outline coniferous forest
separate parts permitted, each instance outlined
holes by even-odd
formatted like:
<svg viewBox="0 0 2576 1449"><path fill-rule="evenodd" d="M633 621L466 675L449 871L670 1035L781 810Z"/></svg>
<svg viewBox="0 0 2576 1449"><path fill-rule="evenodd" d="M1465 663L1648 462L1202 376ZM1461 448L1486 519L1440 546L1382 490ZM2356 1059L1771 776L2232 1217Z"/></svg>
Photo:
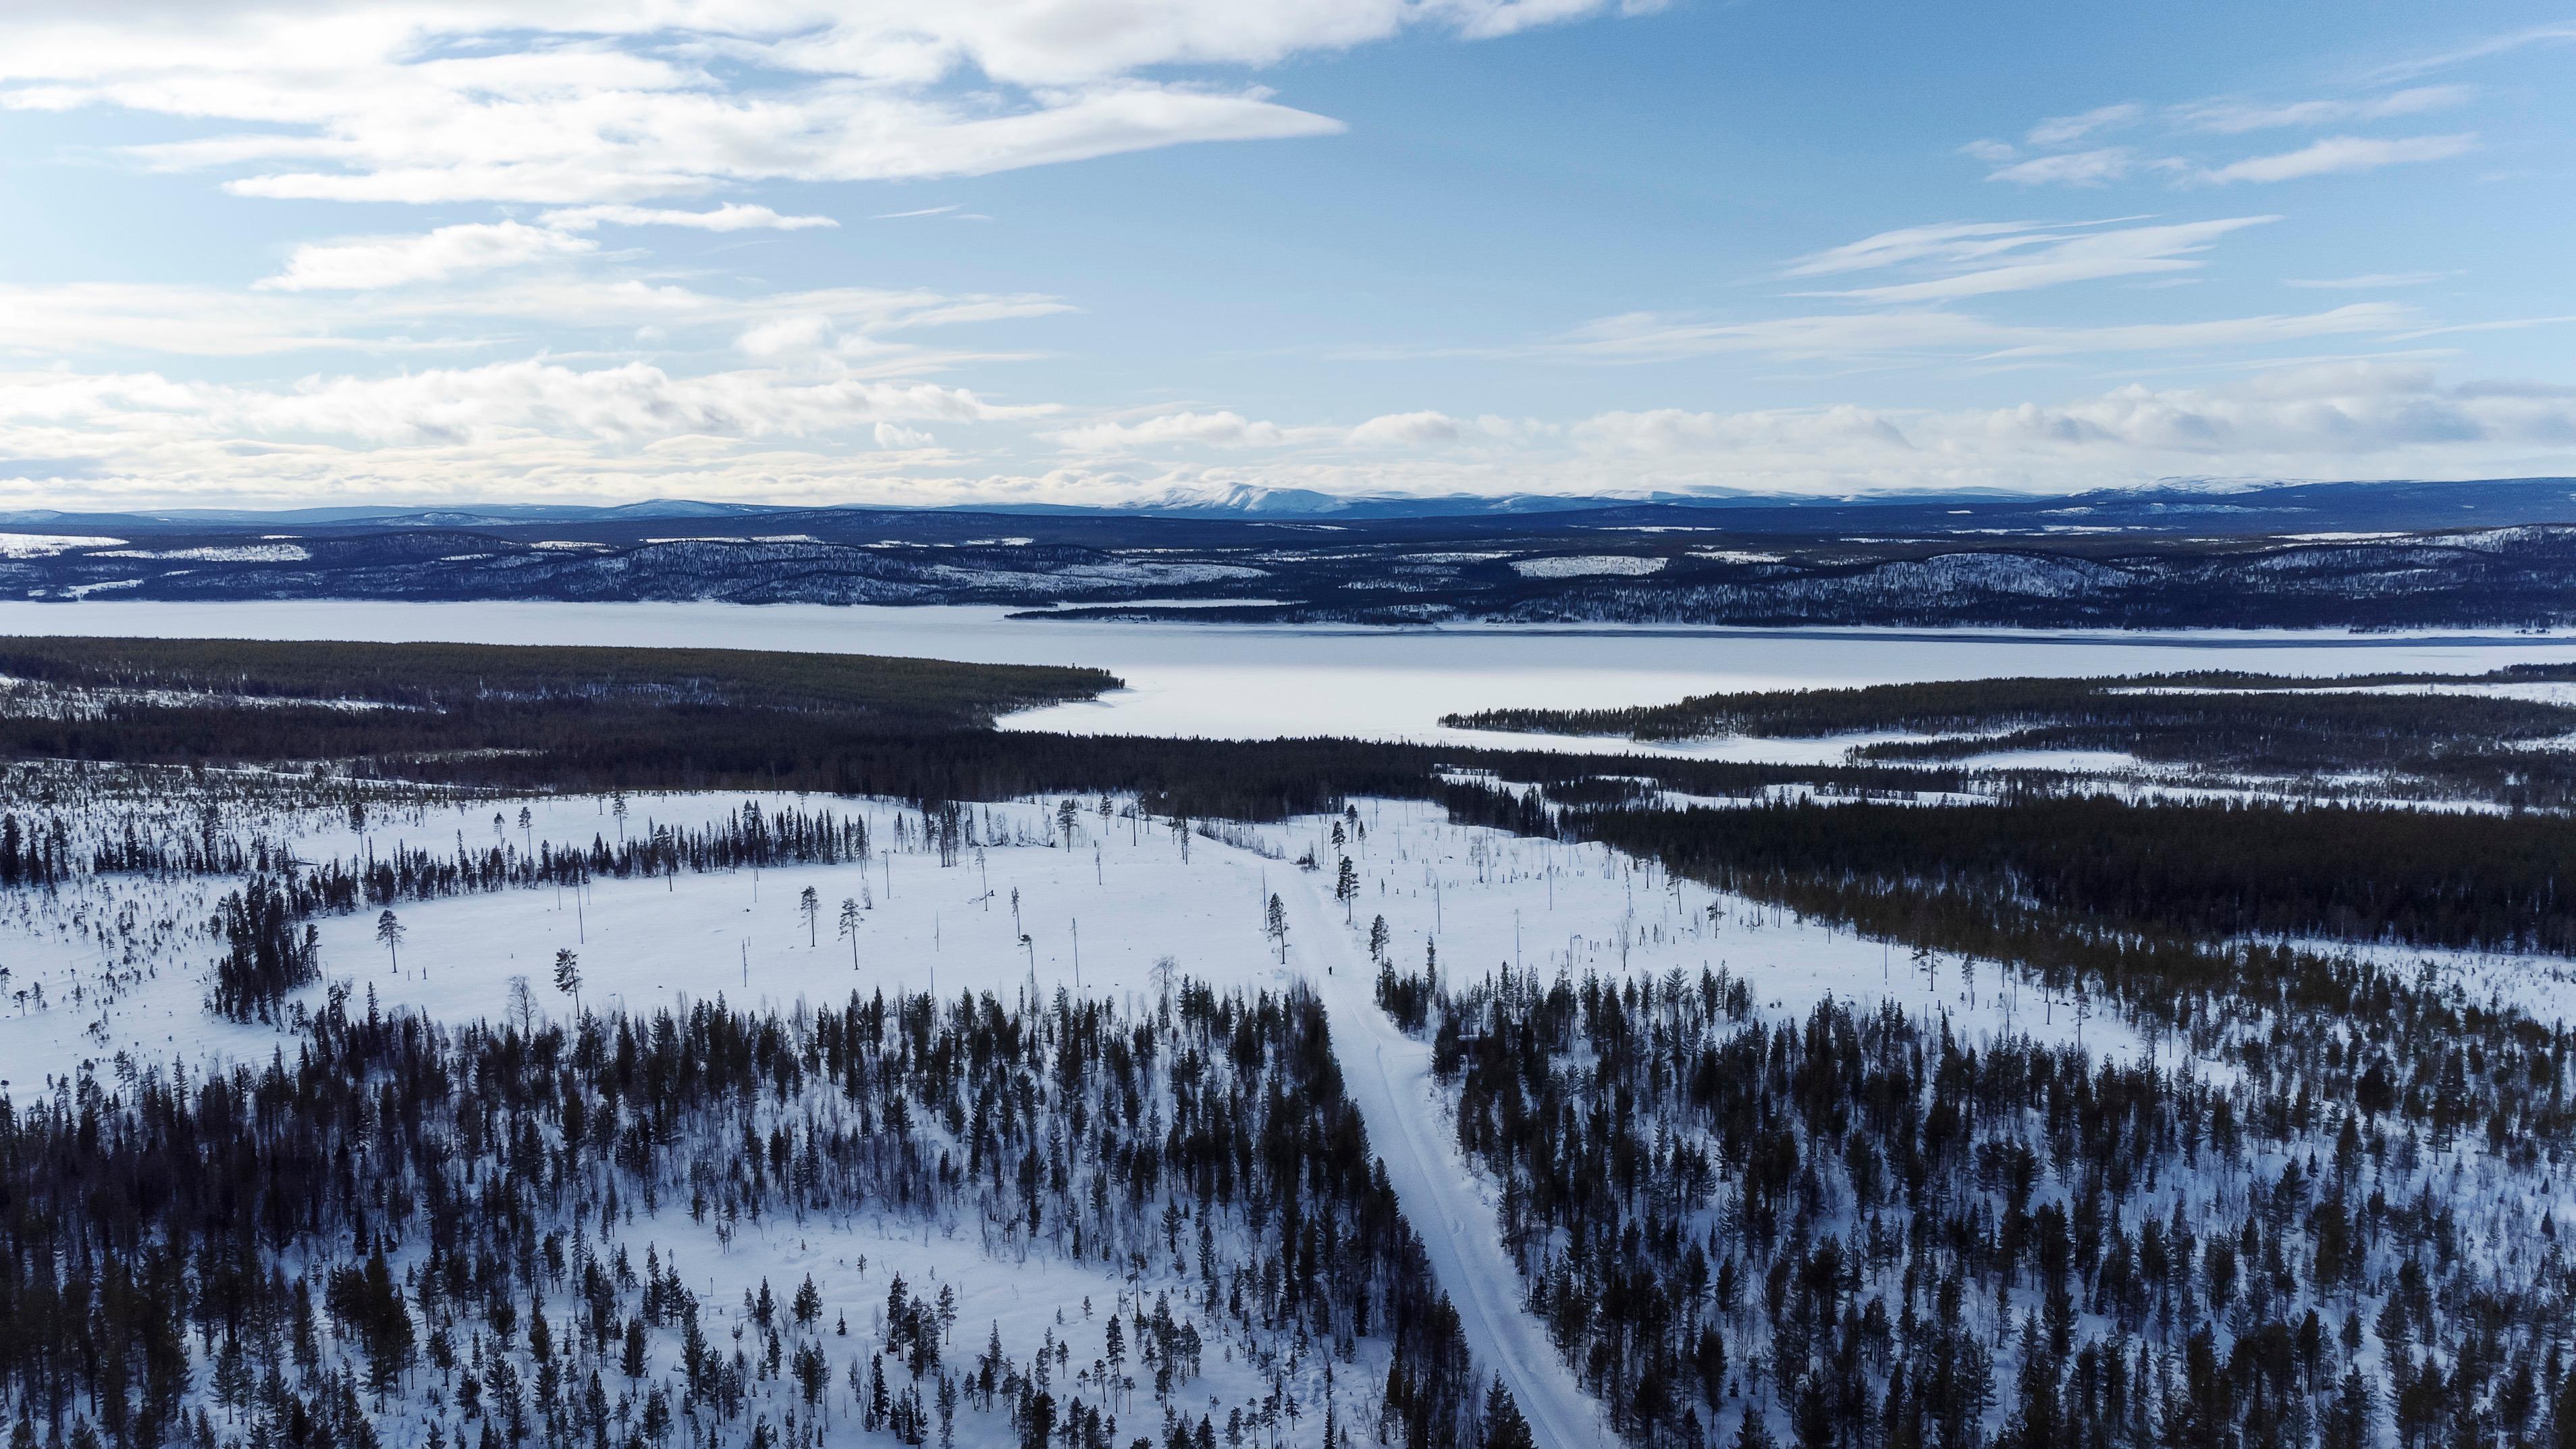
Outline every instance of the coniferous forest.
<svg viewBox="0 0 2576 1449"><path fill-rule="evenodd" d="M1864 1449L2303 1449L2576 1443L2572 1034L2547 973L2576 950L2566 879L2576 824L2528 802L2442 810L2348 793L2162 790L1874 756L1802 765L1320 740L1180 741L996 733L977 712L1083 682L958 676L903 704L913 669L816 674L770 658L446 651L330 686L329 656L32 648L9 698L15 752L0 781L0 1232L0 1431L21 1449L777 1449L883 1443L1086 1449L1507 1449L1556 1443ZM2504 752L2532 720L2443 716ZM2383 728L2373 707L2322 711L2318 729ZM1116 964L1126 935L1151 942L1147 970Z"/></svg>
<svg viewBox="0 0 2576 1449"><path fill-rule="evenodd" d="M2576 1284L2560 1242L2569 1037L2458 1039L2442 1019L2304 1020L2236 1047L2233 1080L2107 1060L2010 1037L1967 1043L1941 1021L1827 1002L1801 1021L1761 1020L1741 979L1540 982L1508 975L1455 992L1387 968L1380 991L1393 1005L1419 1001L1456 1100L1459 1145L1502 1187L1501 1227L1523 1270L1527 1303L1634 1443L1758 1442L1776 1420L1802 1445L2088 1445L2524 1443L2576 1431L2576 1378L2566 1357Z"/></svg>
<svg viewBox="0 0 2576 1449"><path fill-rule="evenodd" d="M1192 1385L1221 1354L1269 1377L1256 1431L1302 1416L1407 1443L1477 1443L1487 1394L1336 1081L1323 1012L1303 993L1243 998L1185 982L1149 1012L1127 1016L1097 1003L870 997L790 1016L742 1014L718 1001L648 1018L587 1015L572 1029L507 1020L457 1029L333 997L267 1065L204 1075L154 1069L12 1105L0 1125L0 1380L23 1439L121 1445L592 1445L817 1444L836 1420L910 1444L953 1441L959 1417L999 1420L1026 1446L1242 1443L1246 1406L1211 1411ZM825 1229L864 1216L965 1237L1005 1260L1053 1257L1154 1285L1093 1309L1038 1355L1017 1359L982 1341L948 1293L884 1275L882 1311L824 1322L813 1283L762 1282L738 1311L691 1286L741 1225L775 1218ZM1295 1399L1320 1368L1323 1403Z"/></svg>

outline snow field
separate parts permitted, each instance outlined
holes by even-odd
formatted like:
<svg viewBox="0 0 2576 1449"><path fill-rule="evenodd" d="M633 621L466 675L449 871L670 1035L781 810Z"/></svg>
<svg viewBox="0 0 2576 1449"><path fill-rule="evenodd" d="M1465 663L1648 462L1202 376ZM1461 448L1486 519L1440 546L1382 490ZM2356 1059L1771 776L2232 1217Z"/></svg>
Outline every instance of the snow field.
<svg viewBox="0 0 2576 1449"><path fill-rule="evenodd" d="M1888 1000L1913 1015L1947 1014L1963 1037L2011 1031L2048 1044L2079 1043L2098 1055L2133 1056L2151 1050L2148 1040L2101 1004L2078 1004L1986 963L1969 964L1941 952L1916 963L1902 950L1688 881L1603 845L1521 838L1489 828L1451 824L1439 808L1406 800L1357 802L1368 837L1348 845L1361 890L1350 911L1333 904L1329 923L1363 941L1371 918L1383 913L1391 933L1390 955L1401 971L1419 971L1427 944L1435 943L1442 980L1465 985L1504 967L1551 982L1561 971L1578 983L1588 972L1614 978L1720 969L1748 982L1764 1012L1800 1020L1828 996L1866 1009ZM1337 860L1329 839L1333 817L1315 817L1264 828L1264 835L1293 858L1311 849L1322 867L1313 878L1328 899Z"/></svg>
<svg viewBox="0 0 2576 1449"><path fill-rule="evenodd" d="M1176 1317L1191 1311L1183 1298L1193 1281L1167 1271L1130 1277L1035 1251L1011 1260L989 1257L978 1238L925 1223L872 1219L742 1222L721 1242L712 1223L693 1223L683 1208L666 1202L657 1215L638 1215L594 1247L605 1258L622 1245L640 1274L648 1247L659 1253L701 1300L703 1327L710 1342L729 1354L738 1340L757 1358L759 1334L746 1303L766 1281L781 1313L809 1275L824 1307L814 1335L834 1371L832 1441L858 1437L848 1419L848 1366L870 1357L884 1340L886 1298L897 1276L913 1298L935 1300L944 1285L956 1293L957 1315L941 1354L951 1374L963 1374L996 1333L1009 1357L1028 1365L1050 1336L1069 1350L1055 1376L1060 1388L1097 1403L1106 1397L1121 1423L1120 1443L1140 1433L1160 1434L1149 1371L1140 1372L1132 1339L1124 1371L1139 1387L1121 1392L1109 1385L1105 1355L1106 1325L1113 1311L1129 1318L1166 1294ZM1230 1408L1255 1408L1270 1386L1246 1343L1227 1336L1228 1324L1199 1322L1208 1337L1199 1376L1189 1384L1182 1406L1224 1425ZM1354 1363L1337 1366L1337 1396L1346 1417L1385 1375L1386 1344L1373 1338L1359 1343ZM971 1449L1017 1445L1006 1413L961 1407L955 1423L957 1443ZM651 1371L658 1373L680 1359L680 1332L668 1327L649 1330ZM889 1388L918 1387L929 1398L932 1378L914 1382L896 1357L885 1364ZM1320 1428L1323 1404L1320 1369L1299 1390L1313 1390L1309 1417Z"/></svg>
<svg viewBox="0 0 2576 1449"><path fill-rule="evenodd" d="M377 943L374 910L319 917L324 980L290 998L315 1009L334 986L445 1021L497 1019L510 1007L513 978L526 977L539 1014L569 1017L574 1003L551 984L556 950L577 952L584 1006L642 1011L720 995L738 1007L839 1003L856 992L991 991L1006 1001L1033 982L1041 1000L1060 987L1133 1003L1158 991L1157 961L1218 986L1276 986L1288 978L1263 951L1259 882L1292 869L1195 837L1187 864L1165 824L1102 819L1087 801L1074 848L997 844L943 869L933 854L892 849L895 805L809 796L802 807L868 816L875 849L864 870L856 863L592 882L587 889L515 889L394 905L405 935L394 953ZM140 1058L263 1060L283 1034L277 1027L229 1023L202 1010L214 946L199 930L108 1012L103 1033L59 1011L0 1016L0 1078L29 1083L128 1051ZM570 797L535 801L476 801L352 834L344 822L313 825L297 846L306 859L390 852L395 842L446 853L463 827L468 848L488 848L497 811L514 850L527 841L588 845L608 803ZM77 981L100 947L88 937L41 934L0 915L0 964L45 970L58 982ZM200 924L220 892L203 883L114 878L96 883L103 899L126 896ZM695 825L741 808L743 795L630 799L630 832L652 820ZM1051 802L990 807L995 833L1031 838L1053 825ZM855 943L837 934L844 899L866 902ZM819 906L810 931L799 904L809 886ZM797 805L796 796L762 796L765 811ZM515 821L522 802L533 816L525 835Z"/></svg>
<svg viewBox="0 0 2576 1449"><path fill-rule="evenodd" d="M1968 1041L2007 1031L2209 1073L2115 1015L2005 978L1995 965L1909 954L1682 880L1602 846L1535 840L1459 825L1419 802L1359 801L1360 833L1336 816L1216 829L1244 845L1194 835L1186 857L1167 823L1103 817L1083 799L1071 849L1052 844L1056 801L973 806L978 838L1013 842L966 849L951 866L898 837L893 803L766 794L759 806L865 816L876 852L867 863L698 874L397 903L406 934L397 956L376 942L373 910L320 919L326 982L446 1021L497 1018L510 1008L513 978L526 977L536 1011L560 1019L573 1005L550 981L557 949L579 953L584 1007L638 1011L721 995L739 1006L790 1008L879 991L1086 993L1134 1005L1154 997L1169 974L1258 989L1304 978L1328 1004L1343 1077L1484 1371L1503 1375L1544 1444L1608 1444L1598 1413L1522 1302L1523 1284L1497 1236L1494 1187L1459 1154L1427 1043L1406 1038L1375 1006L1366 930L1383 913L1398 967L1412 971L1435 944L1443 981L1466 985L1494 971L1616 978L1723 970L1751 985L1764 1015L1797 1019L1826 997L1947 1018ZM992 1325L1023 1362L1050 1331L1070 1346L1068 1378L1101 1354L1102 1318L1125 1293L1180 1287L1032 1255L1005 1262L933 1222L746 1222L725 1240L668 1207L611 1234L640 1263L645 1242L678 1252L719 1342L763 1277L782 1301L810 1273L825 1297L824 1341L837 1375L869 1347L894 1272L922 1297L952 1284L962 1298L948 1362L971 1360ZM79 984L142 965L85 1033L88 1003L0 1015L0 1074L19 1092L124 1051L141 1060L263 1059L286 1035L204 1013L206 939L153 935L152 922L202 919L221 882L85 877L48 896L21 890L0 903L0 961L28 979ZM491 844L495 813L508 846L617 839L606 798L559 797L372 811L362 832L333 811L273 823L307 859ZM742 794L630 797L627 831L717 820L742 808ZM1268 1387L1216 1327L1201 1384L1216 1419ZM2505 1203L2529 1192L2490 1162L2454 1160L2436 1171L2474 1175L2452 1189ZM2528 965L2508 956L2449 965L2505 995ZM1285 962L1262 931L1262 905L1277 893L1288 916ZM1341 855L1352 859L1359 895L1348 907L1331 897ZM2223 1204L2246 1182L2230 1171L2194 1192ZM863 903L855 944L836 930L842 900ZM1002 1433L1001 1419L965 1414L960 1438ZM130 909L145 927L132 941L100 930ZM2576 1000L2560 976L2531 1001ZM1343 1366L1349 1391L1367 1383L1365 1363ZM652 1349L657 1366L677 1353L666 1332ZM810 925L798 907L809 886L820 908Z"/></svg>

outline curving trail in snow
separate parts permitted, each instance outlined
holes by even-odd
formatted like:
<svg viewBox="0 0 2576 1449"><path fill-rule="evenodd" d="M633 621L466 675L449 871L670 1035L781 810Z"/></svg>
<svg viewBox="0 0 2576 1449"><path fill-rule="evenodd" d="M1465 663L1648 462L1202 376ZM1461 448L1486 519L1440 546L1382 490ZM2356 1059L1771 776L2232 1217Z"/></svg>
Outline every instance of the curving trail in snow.
<svg viewBox="0 0 2576 1449"><path fill-rule="evenodd" d="M1500 1374L1544 1449L1619 1449L1594 1402L1581 1390L1541 1325L1522 1305L1520 1276L1500 1242L1499 1224L1447 1128L1431 1073L1431 1047L1405 1036L1373 1001L1374 973L1352 930L1332 917L1317 880L1292 870L1269 877L1289 916L1289 960L1305 964L1305 978L1329 1009L1334 1049L1347 1092L1358 1107L1407 1219L1422 1239L1438 1280L1458 1311L1469 1344L1485 1374Z"/></svg>

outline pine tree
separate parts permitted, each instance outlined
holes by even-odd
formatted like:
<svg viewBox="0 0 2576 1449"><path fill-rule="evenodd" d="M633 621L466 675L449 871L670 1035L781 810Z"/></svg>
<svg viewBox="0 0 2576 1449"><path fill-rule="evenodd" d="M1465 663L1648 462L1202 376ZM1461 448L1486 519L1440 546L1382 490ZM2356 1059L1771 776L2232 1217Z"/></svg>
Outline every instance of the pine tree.
<svg viewBox="0 0 2576 1449"><path fill-rule="evenodd" d="M1485 1399L1483 1425L1483 1449L1535 1449L1535 1442L1530 1427L1500 1376L1496 1375L1492 1380Z"/></svg>
<svg viewBox="0 0 2576 1449"><path fill-rule="evenodd" d="M555 955L553 980L556 990L573 998L576 1009L576 1016L580 1014L579 993L582 982L577 955L571 948L559 948Z"/></svg>

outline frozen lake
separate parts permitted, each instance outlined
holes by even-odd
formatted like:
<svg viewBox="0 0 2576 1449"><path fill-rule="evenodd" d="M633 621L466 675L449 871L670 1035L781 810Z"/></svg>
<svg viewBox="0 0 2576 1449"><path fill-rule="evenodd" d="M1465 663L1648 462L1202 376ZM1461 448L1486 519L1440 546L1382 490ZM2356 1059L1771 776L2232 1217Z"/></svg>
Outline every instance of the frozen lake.
<svg viewBox="0 0 2576 1449"><path fill-rule="evenodd" d="M2576 638L2519 635L2161 634L1450 627L1408 630L1012 620L993 607L904 608L703 604L271 601L181 604L96 600L66 605L0 601L0 633L725 647L899 655L983 662L1093 665L1116 672L1130 687L1101 700L1013 715L1008 728L1246 738L1317 734L1533 747L1546 737L1443 730L1441 713L1501 706L1610 707L1655 703L1713 690L1847 685L2015 675L2091 675L2225 668L2311 676L2395 670L2473 673L2522 662L2576 662ZM1689 753L1739 758L1835 760L1848 742L1735 741L1681 747Z"/></svg>

